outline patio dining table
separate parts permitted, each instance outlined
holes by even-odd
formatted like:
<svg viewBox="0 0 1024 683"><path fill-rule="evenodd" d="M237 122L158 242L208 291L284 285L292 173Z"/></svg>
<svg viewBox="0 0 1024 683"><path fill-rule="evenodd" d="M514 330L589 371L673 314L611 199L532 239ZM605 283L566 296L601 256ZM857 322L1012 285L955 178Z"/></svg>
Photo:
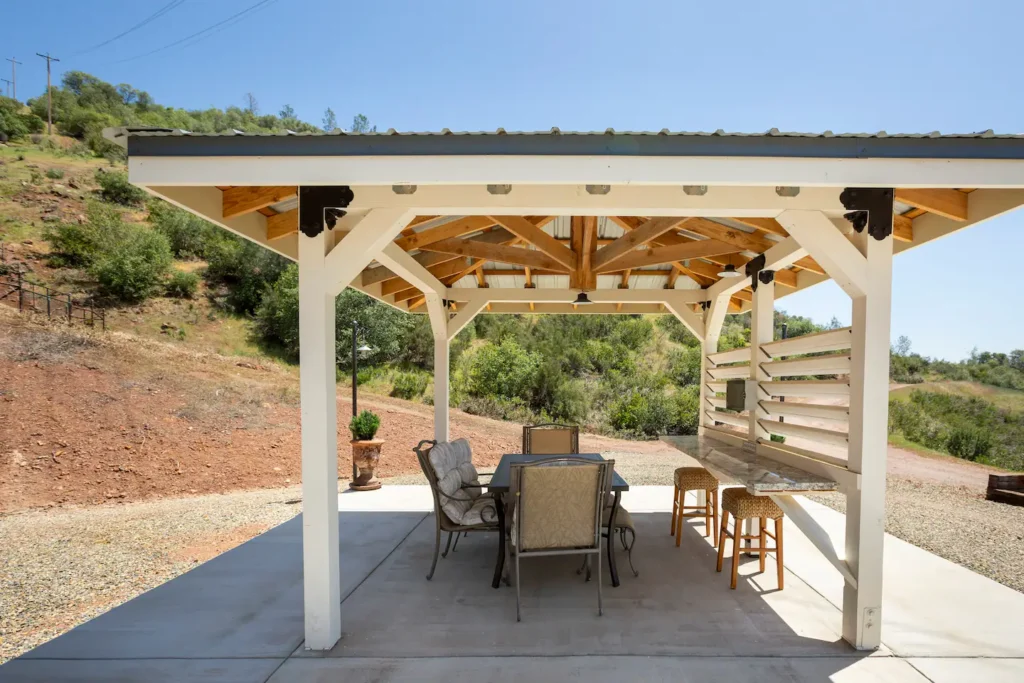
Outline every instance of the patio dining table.
<svg viewBox="0 0 1024 683"><path fill-rule="evenodd" d="M526 463L552 458L569 457L601 462L605 460L600 453L583 453L579 454L551 455L547 454L504 454L493 474L489 483L485 485L488 491L496 494L498 520L500 529L498 555L492 586L497 589L500 585L505 558L505 513L503 495L509 493L511 485L511 464ZM614 529L616 515L620 506L621 492L629 490L629 484L614 470L611 490L614 495L608 526L609 530ZM610 532L607 545L608 565L613 587L620 586L615 560L614 549Z"/></svg>

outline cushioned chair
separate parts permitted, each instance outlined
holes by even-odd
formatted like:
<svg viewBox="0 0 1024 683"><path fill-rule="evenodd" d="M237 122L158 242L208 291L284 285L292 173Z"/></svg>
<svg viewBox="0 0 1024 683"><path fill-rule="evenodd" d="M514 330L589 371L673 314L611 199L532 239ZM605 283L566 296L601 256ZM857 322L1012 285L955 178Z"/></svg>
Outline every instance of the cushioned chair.
<svg viewBox="0 0 1024 683"><path fill-rule="evenodd" d="M524 425L523 430L523 440L522 453L527 454L556 455L579 454L579 426L552 424L541 424L539 425Z"/></svg>
<svg viewBox="0 0 1024 683"><path fill-rule="evenodd" d="M479 476L472 462L472 452L467 439L460 439L452 442L421 441L414 450L422 470L427 479L433 494L436 526L435 547L431 568L426 578L431 579L437 564L442 531L449 532L445 551L441 556L446 558L454 534L478 532L497 533L499 529L496 502L491 494L482 492Z"/></svg>
<svg viewBox="0 0 1024 683"><path fill-rule="evenodd" d="M635 527L630 512L620 505L616 513L614 533L610 533L608 528L614 501L614 494L609 494L606 498L605 506L602 516L602 535L609 542L613 542L615 534L618 534L620 542L627 555L631 570L636 578L639 574L632 563L632 551L635 545L636 537ZM576 574L581 574L587 567L586 559L581 567ZM587 581L591 577L588 572Z"/></svg>
<svg viewBox="0 0 1024 683"><path fill-rule="evenodd" d="M582 554L596 559L599 615L603 613L601 570L601 541L604 504L610 490L614 461L597 462L578 458L562 457L512 465L510 493L516 502L510 536L510 550L514 560L516 591L517 621L521 621L520 559L539 556Z"/></svg>

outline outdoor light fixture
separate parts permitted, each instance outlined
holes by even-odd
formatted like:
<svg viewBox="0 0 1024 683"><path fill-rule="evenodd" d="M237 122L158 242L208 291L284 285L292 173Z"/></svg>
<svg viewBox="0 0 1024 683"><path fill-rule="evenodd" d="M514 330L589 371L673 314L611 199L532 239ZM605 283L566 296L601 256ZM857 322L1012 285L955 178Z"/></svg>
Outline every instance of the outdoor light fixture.
<svg viewBox="0 0 1024 683"><path fill-rule="evenodd" d="M718 272L718 276L724 278L732 278L741 277L741 273L737 272L735 266L731 264L727 264L722 271Z"/></svg>
<svg viewBox="0 0 1024 683"><path fill-rule="evenodd" d="M357 348L357 352L362 353L367 353L372 351L373 349L367 345L365 344Z"/></svg>
<svg viewBox="0 0 1024 683"><path fill-rule="evenodd" d="M582 291L578 294L576 300L572 303L575 305L588 305L593 303L587 296L586 292Z"/></svg>

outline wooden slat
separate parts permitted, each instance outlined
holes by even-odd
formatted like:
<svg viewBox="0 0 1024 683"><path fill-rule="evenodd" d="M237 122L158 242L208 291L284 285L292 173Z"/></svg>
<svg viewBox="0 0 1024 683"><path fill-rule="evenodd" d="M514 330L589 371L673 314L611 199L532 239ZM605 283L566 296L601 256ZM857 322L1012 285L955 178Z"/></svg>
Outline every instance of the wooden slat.
<svg viewBox="0 0 1024 683"><path fill-rule="evenodd" d="M896 188L895 193L896 201L913 206L944 217L959 221L966 221L968 217L968 195L960 190L950 189L904 189Z"/></svg>
<svg viewBox="0 0 1024 683"><path fill-rule="evenodd" d="M767 401L759 401L760 406L770 415L774 418L781 416L788 416L811 419L820 419L838 422L848 422L849 412L849 407L841 405L823 405L795 402Z"/></svg>
<svg viewBox="0 0 1024 683"><path fill-rule="evenodd" d="M849 396L850 385L848 380L797 380L795 381L772 381L760 383L761 388L772 396L808 398L824 398L829 399L838 396Z"/></svg>
<svg viewBox="0 0 1024 683"><path fill-rule="evenodd" d="M494 225L494 221L486 216L468 216L433 228L429 228L395 240L396 244L405 251L420 249L429 244L460 237L464 235L486 229Z"/></svg>
<svg viewBox="0 0 1024 683"><path fill-rule="evenodd" d="M750 377L750 369L748 364L741 364L737 365L726 365L708 369L707 372L715 380L742 378L746 378Z"/></svg>
<svg viewBox="0 0 1024 683"><path fill-rule="evenodd" d="M472 264L469 259L462 257L454 257L453 259L439 265L434 266L428 269L431 274L439 280L459 272L465 269ZM381 290L382 295L390 295L411 287L411 285L399 278L383 282Z"/></svg>
<svg viewBox="0 0 1024 683"><path fill-rule="evenodd" d="M749 346L714 353L707 356L708 361L716 365L742 362L749 363L751 355L751 350Z"/></svg>
<svg viewBox="0 0 1024 683"><path fill-rule="evenodd" d="M844 432L799 425L788 422L781 422L772 420L762 419L757 421L764 429L770 433L789 437L800 438L827 444L844 447L848 445L848 434Z"/></svg>
<svg viewBox="0 0 1024 683"><path fill-rule="evenodd" d="M841 375L850 374L851 356L842 354L828 356L822 356L783 361L762 362L758 365L772 378L794 376L833 375Z"/></svg>
<svg viewBox="0 0 1024 683"><path fill-rule="evenodd" d="M749 424L748 418L734 413L729 413L717 411L711 411L705 410L707 417L714 422L719 422L742 428L747 428Z"/></svg>
<svg viewBox="0 0 1024 683"><path fill-rule="evenodd" d="M469 256L504 263L558 271L564 273L570 271L560 263L546 254L536 250L502 245L490 244L476 239L461 239L456 238L441 241L420 247L427 251L443 252L463 256Z"/></svg>
<svg viewBox="0 0 1024 683"><path fill-rule="evenodd" d="M268 241L279 239L298 232L298 209L293 209L286 212L272 215L267 217L266 222L266 237Z"/></svg>
<svg viewBox="0 0 1024 683"><path fill-rule="evenodd" d="M845 350L852 347L852 327L835 329L766 343L761 345L762 352L774 357Z"/></svg>
<svg viewBox="0 0 1024 683"><path fill-rule="evenodd" d="M736 252L738 248L729 244L713 239L709 239L672 246L658 247L644 251L636 251L624 256L596 271L600 273L613 272L629 268L640 268L645 266L658 265L679 261Z"/></svg>
<svg viewBox="0 0 1024 683"><path fill-rule="evenodd" d="M244 187L232 187L223 191L222 202L222 214L224 218L232 218L249 213L297 196L297 186L246 186Z"/></svg>
<svg viewBox="0 0 1024 683"><path fill-rule="evenodd" d="M773 234L784 237L789 237L788 233L782 225L774 218L748 217L733 217L731 220L756 229L760 231Z"/></svg>
<svg viewBox="0 0 1024 683"><path fill-rule="evenodd" d="M906 242L913 242L913 219L905 215L898 215L894 215L893 234L893 239Z"/></svg>
<svg viewBox="0 0 1024 683"><path fill-rule="evenodd" d="M689 219L682 217L663 217L649 220L635 229L628 231L610 244L600 249L594 256L593 267L597 272L601 272L604 266L608 265L626 256L641 246L678 226Z"/></svg>
<svg viewBox="0 0 1024 683"><path fill-rule="evenodd" d="M570 270L577 267L577 256L567 247L543 230L521 216L499 216L488 217L493 221L532 245Z"/></svg>

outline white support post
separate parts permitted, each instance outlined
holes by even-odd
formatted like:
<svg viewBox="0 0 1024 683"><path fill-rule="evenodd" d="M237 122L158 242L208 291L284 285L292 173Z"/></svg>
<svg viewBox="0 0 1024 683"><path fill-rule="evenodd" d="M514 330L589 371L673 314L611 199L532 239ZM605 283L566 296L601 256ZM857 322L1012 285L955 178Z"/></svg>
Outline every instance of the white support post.
<svg viewBox="0 0 1024 683"><path fill-rule="evenodd" d="M331 240L327 230L314 237L299 235L300 393L303 520L303 569L305 648L309 650L328 650L336 644L341 635L340 612L341 597L338 541L337 426L335 355L335 303L325 256Z"/></svg>
<svg viewBox="0 0 1024 683"><path fill-rule="evenodd" d="M705 426L714 426L713 422L707 416L709 406L707 400L711 393L707 385L711 379L709 373L711 367L708 359L709 355L717 352L719 340L729 302L729 294L727 293L711 300L704 317L704 337L702 345L699 405L698 435L704 435Z"/></svg>
<svg viewBox="0 0 1024 683"><path fill-rule="evenodd" d="M761 345L774 341L774 313L775 283L773 278L769 283L758 282L758 287L754 293L751 314L751 344L750 379L756 381L756 398L752 408L749 412L749 440L755 442L759 439L769 440L769 434L760 424L760 420L769 418L768 414L761 405L762 401L770 398L762 388L760 383L771 379L761 366L762 362L771 361L771 356L761 349Z"/></svg>
<svg viewBox="0 0 1024 683"><path fill-rule="evenodd" d="M857 582L855 586L847 582L844 588L843 613L843 637L859 650L877 649L881 643L883 563L883 547L885 524L888 396L893 239L878 240L864 232L857 239L859 250L866 259L865 295L853 298L849 426L849 470L861 474L861 488L847 493L845 558Z"/></svg>
<svg viewBox="0 0 1024 683"><path fill-rule="evenodd" d="M449 340L446 328L434 329L434 439L440 442L450 441L449 390Z"/></svg>

